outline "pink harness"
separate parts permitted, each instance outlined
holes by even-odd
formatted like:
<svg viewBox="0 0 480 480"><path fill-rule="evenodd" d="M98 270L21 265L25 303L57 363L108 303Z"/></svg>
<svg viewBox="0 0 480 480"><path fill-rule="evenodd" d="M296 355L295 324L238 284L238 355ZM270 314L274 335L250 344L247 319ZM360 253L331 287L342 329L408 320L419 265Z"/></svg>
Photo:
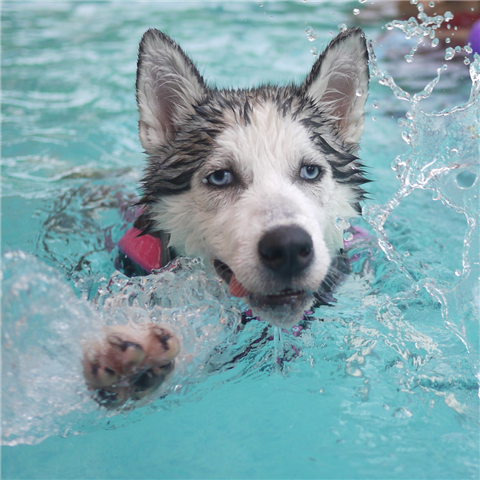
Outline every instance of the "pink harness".
<svg viewBox="0 0 480 480"><path fill-rule="evenodd" d="M118 246L121 253L131 259L134 263L138 265L149 274L154 270L159 269L166 265L161 265L162 243L159 237L148 234L142 235L142 231L136 227L131 227L118 242Z"/></svg>

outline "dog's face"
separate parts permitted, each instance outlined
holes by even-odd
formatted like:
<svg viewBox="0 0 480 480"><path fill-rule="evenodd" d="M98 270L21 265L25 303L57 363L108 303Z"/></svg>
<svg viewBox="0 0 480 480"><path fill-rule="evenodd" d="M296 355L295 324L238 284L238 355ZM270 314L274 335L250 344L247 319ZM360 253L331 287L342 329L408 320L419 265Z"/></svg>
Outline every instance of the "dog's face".
<svg viewBox="0 0 480 480"><path fill-rule="evenodd" d="M137 78L137 98L140 114L139 130L142 144L149 156L149 163L143 182L150 229L170 232L170 245L190 255L203 257L229 286L231 295L246 298L256 314L276 325L292 326L313 303L313 296L327 276L332 260L343 246L343 231L336 226L339 218L350 218L357 213L364 180L356 155L363 126L363 111L368 89L368 70L365 40L360 30L352 29L339 35L316 62L302 86L270 87L236 91L209 89L190 60L172 40L156 30L149 30L144 36L140 48Z"/></svg>

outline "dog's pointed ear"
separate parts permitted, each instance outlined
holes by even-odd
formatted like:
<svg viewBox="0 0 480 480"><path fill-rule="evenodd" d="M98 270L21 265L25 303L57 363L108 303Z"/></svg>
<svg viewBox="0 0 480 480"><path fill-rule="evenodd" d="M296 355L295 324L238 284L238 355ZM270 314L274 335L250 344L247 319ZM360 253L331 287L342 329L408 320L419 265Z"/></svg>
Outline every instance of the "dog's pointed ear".
<svg viewBox="0 0 480 480"><path fill-rule="evenodd" d="M335 125L343 143L350 151L354 152L358 149L358 145L364 126L364 108L368 92L369 75L367 47L364 32L359 28L351 28L339 34L328 46L313 66L302 87L304 92L310 96Z"/></svg>
<svg viewBox="0 0 480 480"><path fill-rule="evenodd" d="M153 153L155 149L174 138L179 123L183 121L188 115L194 113L194 106L200 103L206 92L207 88L201 76L193 63L173 40L156 29L150 29L144 35L140 43L137 70L136 91L139 114L139 134L142 145L147 153Z"/></svg>

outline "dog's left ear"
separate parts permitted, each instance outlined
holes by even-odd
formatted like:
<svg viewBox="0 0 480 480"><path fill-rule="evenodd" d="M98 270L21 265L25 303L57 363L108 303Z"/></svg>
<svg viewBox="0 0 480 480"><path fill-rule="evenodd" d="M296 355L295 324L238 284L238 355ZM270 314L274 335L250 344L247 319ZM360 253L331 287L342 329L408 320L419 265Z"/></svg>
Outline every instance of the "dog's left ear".
<svg viewBox="0 0 480 480"><path fill-rule="evenodd" d="M369 73L368 64L368 55L365 36L361 28L351 28L341 33L333 40L315 63L302 86L302 90L315 101L325 115L329 117L336 127L344 146L354 154L358 148L358 144L364 127L364 108L368 92Z"/></svg>

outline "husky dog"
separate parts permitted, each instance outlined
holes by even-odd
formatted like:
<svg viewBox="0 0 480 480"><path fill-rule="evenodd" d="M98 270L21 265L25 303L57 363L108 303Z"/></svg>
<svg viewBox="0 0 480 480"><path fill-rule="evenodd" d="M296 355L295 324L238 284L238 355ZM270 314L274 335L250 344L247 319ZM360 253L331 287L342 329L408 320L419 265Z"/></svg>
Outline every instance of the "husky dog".
<svg viewBox="0 0 480 480"><path fill-rule="evenodd" d="M279 327L290 327L301 319L303 312L311 307L318 292L330 287L335 275L336 260L343 250L343 230L337 227L338 219L345 219L358 215L365 179L357 154L364 125L364 106L367 98L369 75L365 36L359 28L352 28L339 34L319 57L302 85L266 86L243 90L222 90L208 86L193 63L176 43L160 31L153 29L146 31L140 44L136 85L139 114L139 136L148 158L148 165L142 183L144 195L140 202L145 208L142 218L143 233L162 235L176 253L202 257L227 284L232 296L244 297L256 315Z"/></svg>

